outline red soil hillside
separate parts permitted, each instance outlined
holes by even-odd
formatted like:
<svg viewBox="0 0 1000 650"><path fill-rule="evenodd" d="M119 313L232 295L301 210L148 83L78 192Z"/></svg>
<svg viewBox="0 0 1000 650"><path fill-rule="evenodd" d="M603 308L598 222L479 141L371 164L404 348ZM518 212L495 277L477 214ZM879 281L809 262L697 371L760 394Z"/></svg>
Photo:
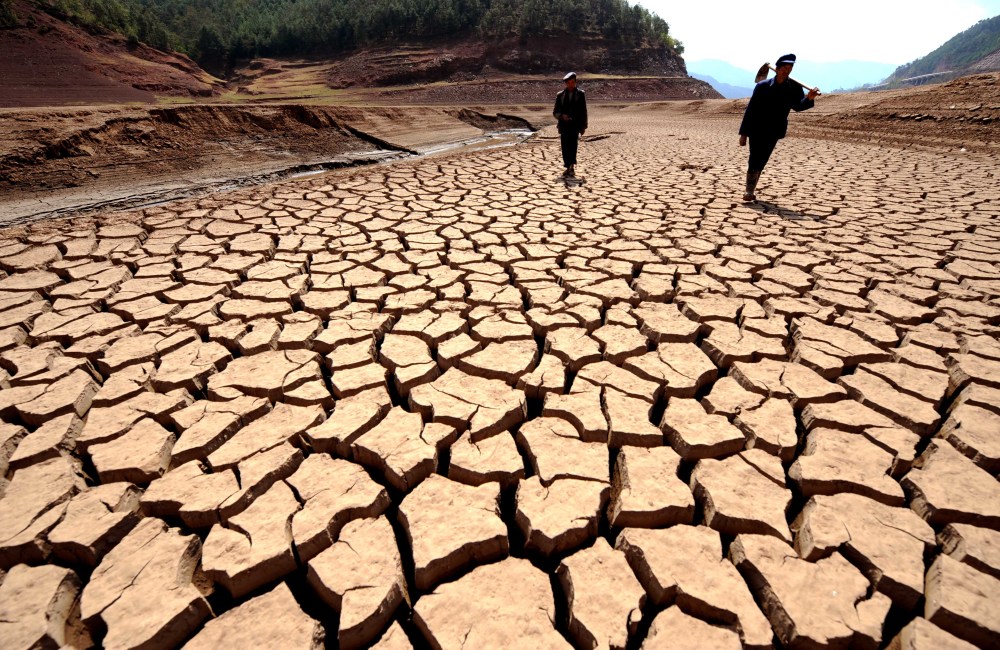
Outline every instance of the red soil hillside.
<svg viewBox="0 0 1000 650"><path fill-rule="evenodd" d="M180 54L163 52L141 44L130 48L124 36L104 31L92 33L45 13L32 3L16 0L11 4L19 19L19 26L0 30L0 107L13 107L76 104L138 102L154 101L154 95L208 97L218 92L222 82L209 75L190 59Z"/></svg>

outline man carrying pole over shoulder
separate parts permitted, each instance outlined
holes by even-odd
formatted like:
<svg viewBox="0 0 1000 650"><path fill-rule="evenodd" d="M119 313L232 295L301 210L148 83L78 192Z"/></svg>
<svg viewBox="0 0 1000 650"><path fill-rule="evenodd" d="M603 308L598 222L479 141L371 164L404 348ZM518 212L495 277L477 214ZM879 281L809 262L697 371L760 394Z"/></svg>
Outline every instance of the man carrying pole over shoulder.
<svg viewBox="0 0 1000 650"><path fill-rule="evenodd" d="M755 191L758 180L779 139L785 138L787 130L789 112L806 110L813 107L815 97L820 94L817 88L810 88L807 95L801 84L789 79L796 57L793 53L779 57L775 67L776 77L757 83L747 107L739 130L740 146L746 146L749 139L749 158L746 182L746 191L742 200L748 203L756 201Z"/></svg>

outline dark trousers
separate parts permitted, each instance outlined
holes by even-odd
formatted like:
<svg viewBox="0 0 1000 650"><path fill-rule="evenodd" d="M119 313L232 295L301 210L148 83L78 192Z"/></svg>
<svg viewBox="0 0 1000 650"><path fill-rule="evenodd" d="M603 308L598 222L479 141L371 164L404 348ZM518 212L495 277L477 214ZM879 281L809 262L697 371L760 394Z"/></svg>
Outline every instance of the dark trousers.
<svg viewBox="0 0 1000 650"><path fill-rule="evenodd" d="M761 172L764 168L770 157L777 143L777 139L773 139L758 137L751 137L749 140L749 155L748 172Z"/></svg>
<svg viewBox="0 0 1000 650"><path fill-rule="evenodd" d="M565 167L574 166L577 162L577 154L579 138L578 131L567 129L560 132L562 155Z"/></svg>

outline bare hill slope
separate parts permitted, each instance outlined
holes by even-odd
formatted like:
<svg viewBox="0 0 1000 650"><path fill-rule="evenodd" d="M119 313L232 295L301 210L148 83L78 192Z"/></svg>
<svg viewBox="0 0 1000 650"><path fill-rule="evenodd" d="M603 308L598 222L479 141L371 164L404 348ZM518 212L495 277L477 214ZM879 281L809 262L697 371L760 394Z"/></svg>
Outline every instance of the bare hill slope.
<svg viewBox="0 0 1000 650"><path fill-rule="evenodd" d="M33 3L17 0L11 5L18 20L18 26L0 30L0 107L37 106L72 104L146 102L153 101L156 95L206 98L218 93L223 83L208 74L185 55L163 52L142 44L130 44L124 36L101 30L89 31L41 10Z"/></svg>

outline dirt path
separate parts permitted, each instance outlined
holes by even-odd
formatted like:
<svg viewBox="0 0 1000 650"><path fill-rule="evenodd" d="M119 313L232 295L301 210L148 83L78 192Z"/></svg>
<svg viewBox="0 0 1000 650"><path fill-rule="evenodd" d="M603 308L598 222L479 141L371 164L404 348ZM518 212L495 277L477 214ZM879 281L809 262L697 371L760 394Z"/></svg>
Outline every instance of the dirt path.
<svg viewBox="0 0 1000 650"><path fill-rule="evenodd" d="M341 647L580 647L650 647L690 638L712 647L884 647L893 639L996 646L1000 519L1000 396L1000 201L995 158L793 137L780 143L751 206L738 203L745 161L733 117L702 117L651 109L597 114L581 148L578 178L564 181L553 130L519 146L403 161L230 191L134 211L36 223L0 231L0 416L0 612L5 638L26 646L43 634L54 644L242 645L248 640L290 647L337 639Z"/></svg>

